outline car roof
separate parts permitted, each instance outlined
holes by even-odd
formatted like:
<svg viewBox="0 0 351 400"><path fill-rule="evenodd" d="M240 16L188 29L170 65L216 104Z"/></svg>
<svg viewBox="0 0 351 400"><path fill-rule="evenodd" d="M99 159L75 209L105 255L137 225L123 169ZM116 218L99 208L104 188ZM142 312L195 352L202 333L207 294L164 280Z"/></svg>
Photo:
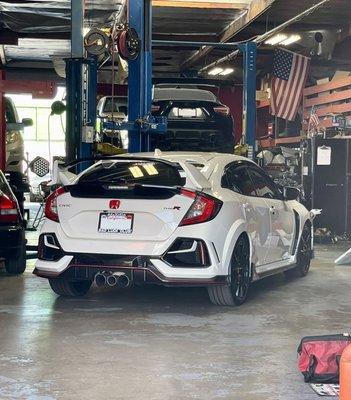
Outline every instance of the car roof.
<svg viewBox="0 0 351 400"><path fill-rule="evenodd" d="M200 89L178 88L155 88L154 93L154 101L164 101L171 100L178 101L176 100L189 101L197 101L214 102L218 102L217 97L211 92L206 90Z"/></svg>

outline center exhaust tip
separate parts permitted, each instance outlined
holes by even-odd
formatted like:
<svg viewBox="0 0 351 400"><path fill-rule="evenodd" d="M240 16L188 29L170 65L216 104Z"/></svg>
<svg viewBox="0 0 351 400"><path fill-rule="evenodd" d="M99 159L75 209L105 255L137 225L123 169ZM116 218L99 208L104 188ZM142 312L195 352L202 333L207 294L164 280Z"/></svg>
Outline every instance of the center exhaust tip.
<svg viewBox="0 0 351 400"><path fill-rule="evenodd" d="M117 284L118 280L118 276L113 275L109 275L106 280L107 281L107 285L111 287L115 286Z"/></svg>

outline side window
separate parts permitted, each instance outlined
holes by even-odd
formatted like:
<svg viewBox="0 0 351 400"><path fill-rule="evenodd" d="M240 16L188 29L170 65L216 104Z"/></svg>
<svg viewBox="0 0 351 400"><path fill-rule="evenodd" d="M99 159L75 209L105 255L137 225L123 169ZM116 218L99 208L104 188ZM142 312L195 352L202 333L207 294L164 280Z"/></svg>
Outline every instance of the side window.
<svg viewBox="0 0 351 400"><path fill-rule="evenodd" d="M274 182L257 168L250 166L248 169L256 191L258 197L273 199L281 199L281 195L279 191Z"/></svg>
<svg viewBox="0 0 351 400"><path fill-rule="evenodd" d="M247 165L241 165L237 166L233 165L227 169L222 181L222 186L231 190L237 193L248 196L257 196L254 186L249 174Z"/></svg>

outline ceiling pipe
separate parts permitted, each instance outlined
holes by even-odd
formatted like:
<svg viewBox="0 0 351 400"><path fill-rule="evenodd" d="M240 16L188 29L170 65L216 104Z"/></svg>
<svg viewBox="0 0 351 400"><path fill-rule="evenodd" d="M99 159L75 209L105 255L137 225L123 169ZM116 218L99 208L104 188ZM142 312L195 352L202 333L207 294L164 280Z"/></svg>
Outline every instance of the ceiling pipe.
<svg viewBox="0 0 351 400"><path fill-rule="evenodd" d="M292 24L300 20L316 11L319 8L331 0L322 0L316 4L291 19L287 21L275 28L255 38L252 42L259 44L265 41L274 35L280 32ZM200 74L203 73L209 69L218 66L218 65L231 60L239 54L239 50L235 50L226 56L206 66L199 71Z"/></svg>

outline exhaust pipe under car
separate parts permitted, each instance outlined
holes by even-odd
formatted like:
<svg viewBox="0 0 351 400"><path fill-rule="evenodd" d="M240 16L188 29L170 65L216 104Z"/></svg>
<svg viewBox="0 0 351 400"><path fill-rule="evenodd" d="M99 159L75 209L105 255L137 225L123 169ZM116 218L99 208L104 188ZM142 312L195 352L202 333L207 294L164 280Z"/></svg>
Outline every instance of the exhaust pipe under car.
<svg viewBox="0 0 351 400"><path fill-rule="evenodd" d="M118 275L112 274L108 276L106 280L108 286L112 287L117 285L118 279L119 278Z"/></svg>
<svg viewBox="0 0 351 400"><path fill-rule="evenodd" d="M117 282L117 286L120 288L126 288L130 286L130 280L128 276L125 274L123 274L119 276Z"/></svg>
<svg viewBox="0 0 351 400"><path fill-rule="evenodd" d="M126 288L130 286L130 280L128 276L124 273L122 272L116 272L111 274L107 274L104 272L100 272L96 274L94 279L97 286L100 287L107 285L110 287L118 286L116 287L121 288Z"/></svg>
<svg viewBox="0 0 351 400"><path fill-rule="evenodd" d="M99 272L99 273L96 274L94 279L96 286L101 287L105 286L107 282L107 279L105 274Z"/></svg>

